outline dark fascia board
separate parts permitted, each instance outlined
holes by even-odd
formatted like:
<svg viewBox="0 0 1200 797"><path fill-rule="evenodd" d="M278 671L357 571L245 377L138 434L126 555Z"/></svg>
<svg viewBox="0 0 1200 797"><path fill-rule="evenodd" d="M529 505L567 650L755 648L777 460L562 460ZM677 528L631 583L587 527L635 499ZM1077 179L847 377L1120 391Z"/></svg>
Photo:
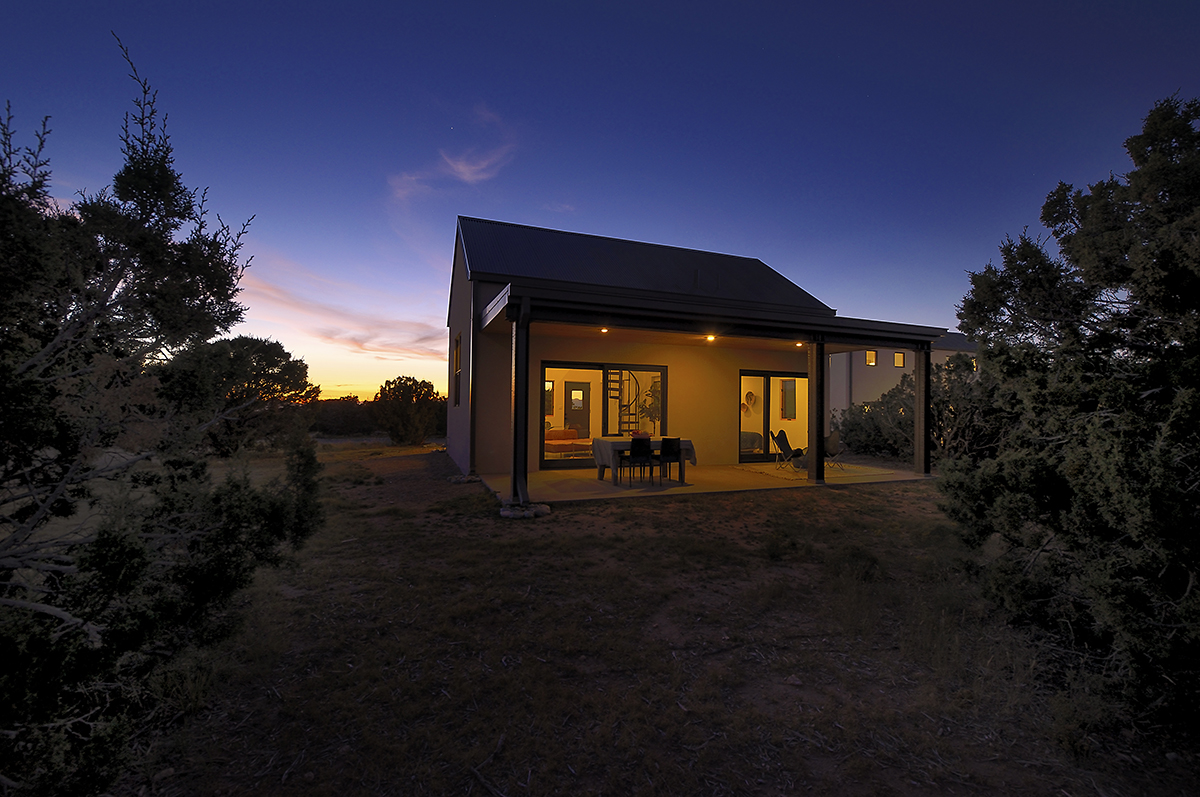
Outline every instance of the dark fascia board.
<svg viewBox="0 0 1200 797"><path fill-rule="evenodd" d="M531 320L554 323L609 325L649 330L784 340L806 339L857 345L899 346L924 348L947 333L943 328L803 313L772 306L746 307L739 303L698 302L695 297L666 294L647 295L643 292L596 286L594 290L582 291L573 286L568 289L540 282L536 286L508 283L483 311L480 327L485 327L502 315L511 318L508 308L527 296L531 301Z"/></svg>
<svg viewBox="0 0 1200 797"><path fill-rule="evenodd" d="M473 272L470 279L512 285L521 295L540 296L559 301L598 305L615 302L625 306L685 313L707 313L718 312L731 313L738 317L793 317L834 318L834 310L822 311L800 310L792 306L740 300L726 300L680 293L652 292L631 288L550 280L515 280L505 275Z"/></svg>

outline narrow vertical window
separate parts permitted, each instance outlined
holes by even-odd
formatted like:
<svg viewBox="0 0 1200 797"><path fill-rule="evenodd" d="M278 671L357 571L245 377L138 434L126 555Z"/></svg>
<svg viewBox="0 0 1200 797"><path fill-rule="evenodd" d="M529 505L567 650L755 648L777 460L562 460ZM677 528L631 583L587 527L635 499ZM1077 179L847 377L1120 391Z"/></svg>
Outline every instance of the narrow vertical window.
<svg viewBox="0 0 1200 797"><path fill-rule="evenodd" d="M453 350L453 402L454 406L459 406L460 402L461 382L461 332L455 338Z"/></svg>
<svg viewBox="0 0 1200 797"><path fill-rule="evenodd" d="M877 362L877 352L873 350L867 350L865 353L867 366L876 366Z"/></svg>
<svg viewBox="0 0 1200 797"><path fill-rule="evenodd" d="M781 420L794 420L797 414L796 401L796 379L785 379L781 381Z"/></svg>
<svg viewBox="0 0 1200 797"><path fill-rule="evenodd" d="M899 352L894 352L894 363L895 367L902 368L905 366L905 355L903 351Z"/></svg>

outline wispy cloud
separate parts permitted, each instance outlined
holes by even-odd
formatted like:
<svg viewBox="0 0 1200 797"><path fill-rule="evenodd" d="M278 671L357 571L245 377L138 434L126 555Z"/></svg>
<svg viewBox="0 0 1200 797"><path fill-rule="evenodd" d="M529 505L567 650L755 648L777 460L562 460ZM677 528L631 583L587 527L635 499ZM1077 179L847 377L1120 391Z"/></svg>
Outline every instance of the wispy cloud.
<svg viewBox="0 0 1200 797"><path fill-rule="evenodd" d="M395 197L402 200L406 200L416 195L429 192L430 188L426 182L435 172L405 173L389 177L388 181Z"/></svg>
<svg viewBox="0 0 1200 797"><path fill-rule="evenodd" d="M453 177L469 184L474 184L495 177L511 159L516 145L509 143L481 155L475 155L473 149L457 157L450 155L443 150L438 151Z"/></svg>
<svg viewBox="0 0 1200 797"><path fill-rule="evenodd" d="M387 360L425 359L445 361L447 356L446 329L440 324L417 320L405 320L389 315L367 312L308 297L276 282L248 272L241 282L244 288L242 299L250 305L252 316L288 325L310 337L357 354L369 354Z"/></svg>
<svg viewBox="0 0 1200 797"><path fill-rule="evenodd" d="M437 181L448 177L469 185L473 185L495 178L515 156L517 145L512 132L499 115L480 104L474 110L475 120L478 124L495 129L501 134L504 143L486 148L475 146L455 154L444 149L437 150L441 160L422 169L391 176L388 181L395 197L404 200L432 191Z"/></svg>

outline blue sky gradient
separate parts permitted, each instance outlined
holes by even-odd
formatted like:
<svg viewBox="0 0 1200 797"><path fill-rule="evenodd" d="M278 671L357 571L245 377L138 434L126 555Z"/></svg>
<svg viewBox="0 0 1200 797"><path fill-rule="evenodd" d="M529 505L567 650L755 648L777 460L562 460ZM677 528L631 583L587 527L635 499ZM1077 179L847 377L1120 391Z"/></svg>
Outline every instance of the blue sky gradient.
<svg viewBox="0 0 1200 797"><path fill-rule="evenodd" d="M16 128L30 139L42 116L51 115L50 151L56 197L105 186L120 164L118 130L136 92L110 31L116 31L157 90L186 183L208 188L211 208L235 225L254 215L245 250L255 258L243 284L248 321L237 331L272 337L306 360L327 398L351 392L368 398L385 379L408 373L446 387L445 312L456 215L460 214L758 257L845 315L953 327L955 307L969 286L966 273L992 260L1004 235L1036 228L1040 204L1059 180L1084 185L1129 168L1122 144L1158 98L1200 96L1200 4L1194 2L816 3L343 3L42 2L5 10L6 45L0 52L0 100L11 100Z"/></svg>

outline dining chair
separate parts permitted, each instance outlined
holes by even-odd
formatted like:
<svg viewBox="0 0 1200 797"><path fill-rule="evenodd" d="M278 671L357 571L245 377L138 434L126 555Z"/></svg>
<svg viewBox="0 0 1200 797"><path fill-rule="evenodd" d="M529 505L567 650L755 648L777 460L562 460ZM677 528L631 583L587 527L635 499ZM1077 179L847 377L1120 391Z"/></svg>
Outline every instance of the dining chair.
<svg viewBox="0 0 1200 797"><path fill-rule="evenodd" d="M658 464L660 485L664 476L664 469L669 479L672 464L681 462L681 438L663 437L661 441L661 447L655 458Z"/></svg>
<svg viewBox="0 0 1200 797"><path fill-rule="evenodd" d="M618 456L618 484L620 480L620 468L630 468L630 483L632 486L632 471L635 466L639 468L643 478L647 467L653 468L653 454L651 441L649 437L635 437L630 440L630 447L628 452L620 452ZM651 469L651 476L653 479L653 473Z"/></svg>

